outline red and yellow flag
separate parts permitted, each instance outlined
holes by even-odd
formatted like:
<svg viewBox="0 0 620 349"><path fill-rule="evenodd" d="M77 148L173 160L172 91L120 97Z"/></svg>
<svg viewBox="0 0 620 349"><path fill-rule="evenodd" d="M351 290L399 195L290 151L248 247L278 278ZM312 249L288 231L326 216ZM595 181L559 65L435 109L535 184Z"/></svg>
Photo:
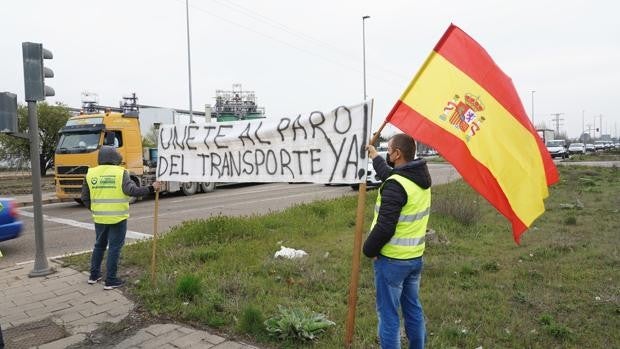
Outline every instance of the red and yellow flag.
<svg viewBox="0 0 620 349"><path fill-rule="evenodd" d="M548 196L548 186L557 182L559 178L557 170L541 139L530 122L511 80L495 63L486 51L474 40L458 27L451 25L447 30L385 120L417 140L433 147L460 172L463 178L501 213L511 221L515 241L519 243L520 236L545 209L543 199Z"/></svg>

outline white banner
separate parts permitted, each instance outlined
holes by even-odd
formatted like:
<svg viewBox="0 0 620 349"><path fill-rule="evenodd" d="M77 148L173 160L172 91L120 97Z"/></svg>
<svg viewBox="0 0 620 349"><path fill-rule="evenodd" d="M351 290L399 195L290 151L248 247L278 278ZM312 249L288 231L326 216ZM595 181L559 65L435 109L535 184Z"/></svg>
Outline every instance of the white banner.
<svg viewBox="0 0 620 349"><path fill-rule="evenodd" d="M270 118L229 122L174 125L161 125L159 133L157 178L162 181L201 182L303 182L326 183L358 183L365 178L368 158L365 146L370 141L372 101L349 107L341 106L328 113L316 111L305 115L275 119Z"/></svg>

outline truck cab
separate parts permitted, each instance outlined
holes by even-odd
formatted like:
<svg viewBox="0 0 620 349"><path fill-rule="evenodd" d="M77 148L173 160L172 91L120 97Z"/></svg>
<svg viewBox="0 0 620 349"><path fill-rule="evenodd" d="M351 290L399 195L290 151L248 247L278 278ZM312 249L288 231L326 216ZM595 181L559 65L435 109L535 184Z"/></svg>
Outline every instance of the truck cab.
<svg viewBox="0 0 620 349"><path fill-rule="evenodd" d="M138 185L142 184L140 179L144 171L142 153L142 140L139 122L137 113L125 113L106 111L105 113L80 115L70 118L60 132L61 135L55 153L55 180L56 194L60 199L71 198L79 201L83 181L89 168L98 165L98 152L102 145L114 145L122 156L123 161L121 165L127 169L131 177Z"/></svg>

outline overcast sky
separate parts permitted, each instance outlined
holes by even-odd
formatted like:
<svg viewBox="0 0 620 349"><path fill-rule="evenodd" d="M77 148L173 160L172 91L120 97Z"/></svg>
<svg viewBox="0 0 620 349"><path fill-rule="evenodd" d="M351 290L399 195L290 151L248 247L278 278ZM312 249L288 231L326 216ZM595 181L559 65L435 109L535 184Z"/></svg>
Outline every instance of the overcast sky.
<svg viewBox="0 0 620 349"><path fill-rule="evenodd" d="M615 1L529 1L352 1L322 0L306 1L262 0L190 0L190 22L193 104L194 110L203 110L206 103L214 104L215 89L231 89L233 83L241 83L244 89L255 90L259 105L265 106L268 116L279 117L319 110L328 111L339 105L357 104L363 100L362 15L372 16L366 20L367 95L375 99L374 124L376 128L383 120L450 23L456 24L478 41L512 79L527 112L531 114L533 89L535 124L543 122L554 129L551 113L561 113L560 130L575 138L582 132L582 114L587 128L596 119L596 127L600 127L600 114L604 132L616 137L620 123L620 44L619 3ZM48 65L57 75L47 83L55 88L56 96L48 99L79 108L81 91L97 92L101 104L116 106L122 95L135 91L141 104L188 109L188 88L185 0L127 0L85 1L3 0L0 20L2 66L0 70L0 90L18 94L18 101L23 102L23 79L21 41L41 42L55 55Z"/></svg>

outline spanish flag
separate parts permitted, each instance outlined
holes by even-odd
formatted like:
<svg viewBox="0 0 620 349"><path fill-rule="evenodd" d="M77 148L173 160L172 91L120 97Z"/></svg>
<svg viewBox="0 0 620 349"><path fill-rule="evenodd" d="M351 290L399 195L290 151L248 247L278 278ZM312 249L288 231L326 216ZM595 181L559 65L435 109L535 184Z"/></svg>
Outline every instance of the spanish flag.
<svg viewBox="0 0 620 349"><path fill-rule="evenodd" d="M548 187L559 180L559 174L549 154L527 115L510 78L498 67L486 51L476 41L455 25L451 25L447 30L385 120L417 140L433 147L456 168L465 180L511 222L515 241L519 244L520 236L545 209L543 200L548 196Z"/></svg>

